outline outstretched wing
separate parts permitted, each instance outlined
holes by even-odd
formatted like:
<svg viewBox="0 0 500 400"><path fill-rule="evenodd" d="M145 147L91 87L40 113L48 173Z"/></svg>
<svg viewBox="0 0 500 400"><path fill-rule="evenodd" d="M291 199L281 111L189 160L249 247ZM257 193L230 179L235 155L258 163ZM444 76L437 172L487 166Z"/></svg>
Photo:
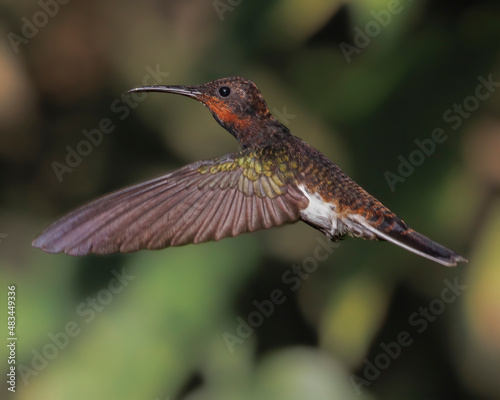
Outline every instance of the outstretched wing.
<svg viewBox="0 0 500 400"><path fill-rule="evenodd" d="M247 150L210 160L193 163L171 173L115 192L92 202L70 213L43 231L33 242L33 246L51 253L63 252L72 255L124 253L145 249L154 249L215 240L293 222L299 219L301 210L307 207L308 201L302 192L292 182L294 171L285 151L269 147Z"/></svg>

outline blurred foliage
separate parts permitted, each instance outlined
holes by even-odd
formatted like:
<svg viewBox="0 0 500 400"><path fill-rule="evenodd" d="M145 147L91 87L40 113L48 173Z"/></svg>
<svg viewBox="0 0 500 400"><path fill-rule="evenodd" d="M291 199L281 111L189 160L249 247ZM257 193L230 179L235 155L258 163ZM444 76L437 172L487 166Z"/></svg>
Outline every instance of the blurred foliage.
<svg viewBox="0 0 500 400"><path fill-rule="evenodd" d="M0 224L0 274L3 285L17 285L17 397L21 399L296 399L369 398L396 399L500 398L500 156L500 93L495 89L476 109L452 123L444 113L474 96L481 77L500 82L500 9L496 1L288 1L183 1L75 0L62 5L53 1L19 1L0 4L0 175L2 180ZM388 244L347 239L314 266L315 250L328 248L321 234L302 223L208 244L125 255L77 258L45 254L30 247L31 240L42 228L72 208L107 192L168 171L187 163L235 151L238 143L220 128L204 107L179 96L147 95L141 102L123 103L122 92L141 84L148 75L170 84L195 84L226 76L242 75L258 83L272 112L296 134L317 147L413 227L470 258L470 263L449 270ZM69 147L73 148L108 117L114 128L60 183L51 165L55 161L64 163ZM384 173L397 173L399 163L418 148L414 140L426 140L440 127L447 136L414 172L391 189ZM285 300L252 328L245 325L278 289ZM387 360L387 348L406 332L412 340L377 373L366 366ZM455 282L467 287L446 304L443 291ZM133 276L117 293L110 291L117 274ZM293 271L303 265L315 267L299 280ZM418 314L423 306L437 311L428 320ZM346 54L367 33L363 47ZM8 348L2 347L0 358L6 361ZM6 321L6 307L2 307L1 320ZM297 287L284 277L296 277Z"/></svg>

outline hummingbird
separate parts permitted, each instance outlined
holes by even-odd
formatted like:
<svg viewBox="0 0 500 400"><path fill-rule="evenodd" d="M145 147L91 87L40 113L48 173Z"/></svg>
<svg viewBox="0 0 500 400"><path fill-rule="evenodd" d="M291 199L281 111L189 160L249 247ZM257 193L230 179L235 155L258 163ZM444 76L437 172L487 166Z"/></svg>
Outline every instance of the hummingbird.
<svg viewBox="0 0 500 400"><path fill-rule="evenodd" d="M47 228L34 239L32 245L50 253L64 253L75 256L94 254L128 253L144 249L161 249L166 247L200 243L278 226L300 220L319 230L331 240L337 240L347 235L360 238L388 241L416 254L446 266L455 266L460 262L468 262L465 258L412 229L386 207L356 183L335 164L315 148L293 134L271 114L261 93L254 83L242 77L230 77L195 86L145 86L132 89L126 92L150 92L173 93L193 98L208 108L217 122L241 144L241 151L208 160L195 162L162 176L111 193L71 212Z"/></svg>

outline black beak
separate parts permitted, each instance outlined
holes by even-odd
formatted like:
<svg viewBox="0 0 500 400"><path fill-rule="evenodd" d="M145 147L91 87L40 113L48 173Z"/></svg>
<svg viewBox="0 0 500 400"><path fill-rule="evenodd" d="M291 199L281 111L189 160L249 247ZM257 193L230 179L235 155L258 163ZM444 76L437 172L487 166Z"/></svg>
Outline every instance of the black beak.
<svg viewBox="0 0 500 400"><path fill-rule="evenodd" d="M183 86L146 86L142 87L132 88L124 93L143 92L161 92L178 94L197 99L203 94L199 91L197 87Z"/></svg>

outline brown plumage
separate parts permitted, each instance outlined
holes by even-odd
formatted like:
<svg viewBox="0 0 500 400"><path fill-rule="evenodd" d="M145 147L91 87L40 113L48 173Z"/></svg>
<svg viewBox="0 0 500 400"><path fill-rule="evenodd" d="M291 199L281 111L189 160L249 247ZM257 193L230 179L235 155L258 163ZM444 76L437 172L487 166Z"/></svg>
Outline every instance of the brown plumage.
<svg viewBox="0 0 500 400"><path fill-rule="evenodd" d="M193 163L169 174L116 192L101 198L69 214L49 227L32 244L48 252L64 252L71 255L123 253L146 249L160 249L166 247L207 241L273 227L298 220L301 210L307 206L307 198L290 183L291 177L276 167L276 159L270 157L272 150L276 155L282 152L269 146L256 150L248 150L212 160Z"/></svg>
<svg viewBox="0 0 500 400"><path fill-rule="evenodd" d="M344 235L390 241L408 250L449 267L466 259L411 229L393 213L358 185L325 156L302 140L290 134L289 130L272 116L260 92L253 83L242 78L227 78L196 86L156 86L133 89L131 91L153 91L175 93L194 98L209 108L215 119L239 141L243 148L241 152L191 164L164 176L123 189L90 203L64 217L43 231L33 242L33 246L52 253L64 252L71 255L104 254L161 248L220 239L301 220L318 229L333 240Z"/></svg>

